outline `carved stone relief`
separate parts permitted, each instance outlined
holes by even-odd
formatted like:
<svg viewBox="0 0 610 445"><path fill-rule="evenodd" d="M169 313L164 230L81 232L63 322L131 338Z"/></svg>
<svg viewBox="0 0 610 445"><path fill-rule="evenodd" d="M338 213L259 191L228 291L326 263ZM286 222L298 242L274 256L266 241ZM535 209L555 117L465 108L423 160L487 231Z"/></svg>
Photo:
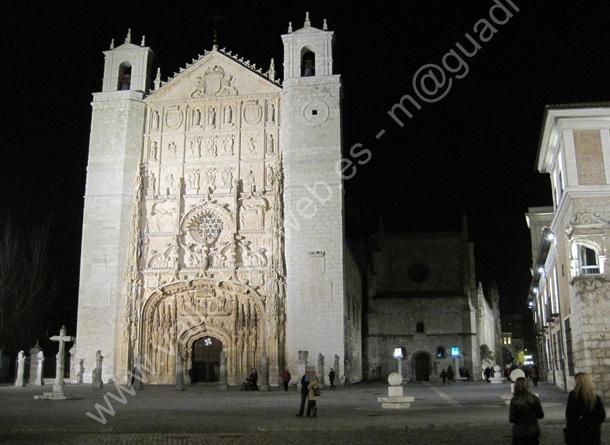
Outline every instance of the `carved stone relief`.
<svg viewBox="0 0 610 445"><path fill-rule="evenodd" d="M217 65L207 68L202 76L197 76L195 79L194 86L190 95L190 97L195 99L200 98L214 96L226 96L238 94L237 90L233 84L233 76L227 74L223 68Z"/></svg>

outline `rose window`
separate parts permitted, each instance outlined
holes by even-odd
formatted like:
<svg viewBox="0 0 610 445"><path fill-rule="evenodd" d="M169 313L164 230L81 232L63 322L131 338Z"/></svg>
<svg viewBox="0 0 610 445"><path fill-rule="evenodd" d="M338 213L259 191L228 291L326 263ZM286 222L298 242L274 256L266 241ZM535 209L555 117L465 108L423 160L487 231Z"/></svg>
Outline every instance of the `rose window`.
<svg viewBox="0 0 610 445"><path fill-rule="evenodd" d="M189 223L188 229L197 233L201 239L210 244L216 241L220 235L223 229L223 223L220 217L210 209L206 209L194 216Z"/></svg>

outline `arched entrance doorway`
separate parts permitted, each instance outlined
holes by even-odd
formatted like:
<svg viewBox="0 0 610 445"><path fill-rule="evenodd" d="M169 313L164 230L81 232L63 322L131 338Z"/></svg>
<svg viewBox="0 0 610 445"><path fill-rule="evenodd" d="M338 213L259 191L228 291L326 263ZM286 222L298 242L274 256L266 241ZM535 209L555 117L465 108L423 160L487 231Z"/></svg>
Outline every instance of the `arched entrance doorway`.
<svg viewBox="0 0 610 445"><path fill-rule="evenodd" d="M220 377L219 369L220 367L220 357L223 346L221 341L213 337L205 336L193 342L191 358L192 356L191 369L190 374L192 383L207 383L218 382Z"/></svg>
<svg viewBox="0 0 610 445"><path fill-rule="evenodd" d="M429 354L421 352L415 356L415 365L414 363L416 381L429 381L430 377L430 359Z"/></svg>

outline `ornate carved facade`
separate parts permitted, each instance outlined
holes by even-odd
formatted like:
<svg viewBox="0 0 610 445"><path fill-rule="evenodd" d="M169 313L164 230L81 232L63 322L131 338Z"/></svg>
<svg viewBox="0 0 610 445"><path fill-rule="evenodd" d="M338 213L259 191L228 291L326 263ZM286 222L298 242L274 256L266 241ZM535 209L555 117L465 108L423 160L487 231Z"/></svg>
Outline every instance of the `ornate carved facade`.
<svg viewBox="0 0 610 445"><path fill-rule="evenodd" d="M130 277L124 311L124 334L118 346L123 369L130 369L136 356L141 356L152 383L173 383L175 379L175 353L181 353L187 380L194 340L208 336L221 340L226 355L229 385L239 383L253 366L258 369L263 352L269 357L271 381L276 380L284 359L285 283L283 237L281 147L277 144L279 96L273 84L257 92L257 83L250 72L216 52L191 68L190 72L151 95L146 103L146 118L140 173L137 182L137 202L133 217Z"/></svg>

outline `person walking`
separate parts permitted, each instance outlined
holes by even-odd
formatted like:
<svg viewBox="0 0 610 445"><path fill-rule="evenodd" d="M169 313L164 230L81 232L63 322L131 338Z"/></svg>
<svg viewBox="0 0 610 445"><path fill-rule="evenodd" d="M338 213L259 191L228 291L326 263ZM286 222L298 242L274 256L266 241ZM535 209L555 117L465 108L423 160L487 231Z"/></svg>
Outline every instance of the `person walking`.
<svg viewBox="0 0 610 445"><path fill-rule="evenodd" d="M490 367L486 367L484 371L484 376L486 381L489 382L490 382L490 378L492 375L492 371Z"/></svg>
<svg viewBox="0 0 610 445"><path fill-rule="evenodd" d="M304 374L301 379L301 397L300 408L298 414L295 416L299 417L303 417L304 412L305 408L305 404L307 400L309 391L309 377L305 374Z"/></svg>
<svg viewBox="0 0 610 445"><path fill-rule="evenodd" d="M336 387L334 383L334 381L336 374L333 368L331 368L328 375L330 384L330 389L335 389Z"/></svg>
<svg viewBox="0 0 610 445"><path fill-rule="evenodd" d="M448 381L450 384L452 380L453 381L454 376L454 372L451 366L452 365L449 365L446 372Z"/></svg>
<svg viewBox="0 0 610 445"><path fill-rule="evenodd" d="M307 409L306 416L316 418L317 416L317 401L321 394L320 386L318 380L317 376L311 378L311 380L309 384Z"/></svg>
<svg viewBox="0 0 610 445"><path fill-rule="evenodd" d="M575 387L569 394L566 410L566 428L564 429L565 441L567 445L599 445L601 442L601 425L604 421L606 417L605 409L602 401L600 397L596 392L590 374L584 373L577 373L575 377Z"/></svg>
<svg viewBox="0 0 610 445"><path fill-rule="evenodd" d="M285 370L282 374L281 376L283 385L285 391L288 391L288 388L291 377L291 375L288 370Z"/></svg>
<svg viewBox="0 0 610 445"><path fill-rule="evenodd" d="M531 376L534 387L537 387L538 385L538 380L539 380L537 367L536 366L532 366L530 370L530 376Z"/></svg>
<svg viewBox="0 0 610 445"><path fill-rule="evenodd" d="M442 380L443 386L446 385L447 377L447 371L446 373L445 369L442 369L440 376Z"/></svg>
<svg viewBox="0 0 610 445"><path fill-rule="evenodd" d="M510 403L509 420L513 424L512 435L512 445L538 445L539 441L540 431L538 423L538 419L542 419L544 416L540 401L537 396L530 391L528 383L525 378L521 377L516 380L514 387L514 393Z"/></svg>

